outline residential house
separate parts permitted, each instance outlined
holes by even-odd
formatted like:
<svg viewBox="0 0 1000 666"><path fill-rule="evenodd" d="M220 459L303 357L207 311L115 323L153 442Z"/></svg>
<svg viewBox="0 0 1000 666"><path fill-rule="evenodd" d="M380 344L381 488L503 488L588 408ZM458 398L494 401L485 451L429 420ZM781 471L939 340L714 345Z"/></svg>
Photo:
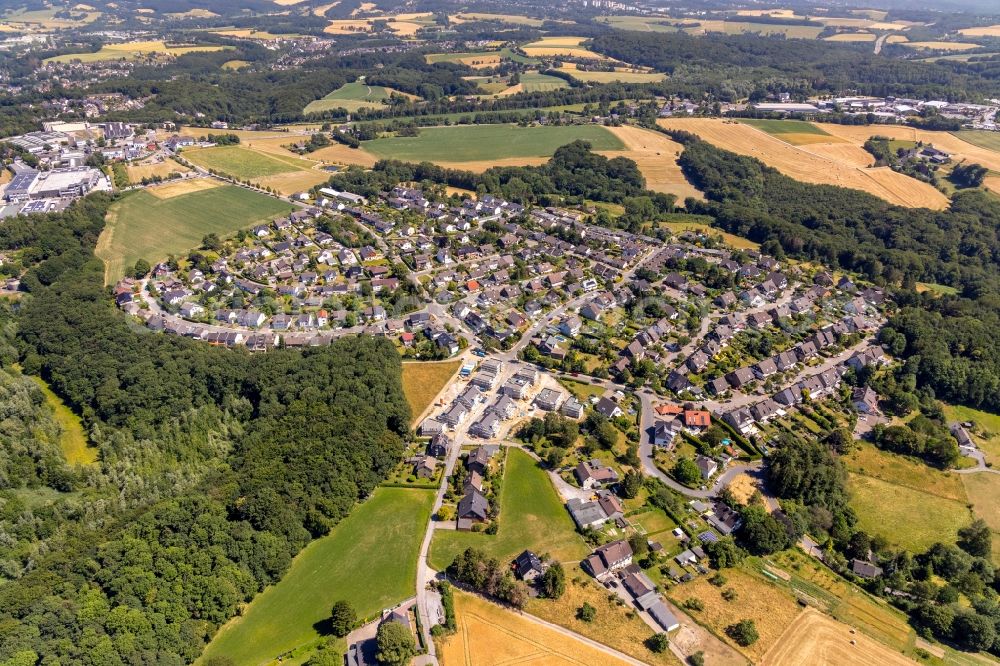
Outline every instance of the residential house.
<svg viewBox="0 0 1000 666"><path fill-rule="evenodd" d="M602 546L596 549L593 554L587 557L583 562L584 568L599 580L604 581L617 571L622 569L632 563L632 550L627 541L619 540Z"/></svg>
<svg viewBox="0 0 1000 666"><path fill-rule="evenodd" d="M718 462L711 458L701 455L697 455L695 461L695 462L699 469L703 479L707 480L713 476L719 469Z"/></svg>
<svg viewBox="0 0 1000 666"><path fill-rule="evenodd" d="M606 466L598 460L595 459L582 462L573 470L577 480L585 490L604 487L616 483L619 477L616 471Z"/></svg>
<svg viewBox="0 0 1000 666"><path fill-rule="evenodd" d="M528 583L533 582L545 572L547 568L542 562L540 558L532 551L525 550L514 559L513 564L513 571L518 578Z"/></svg>
<svg viewBox="0 0 1000 666"><path fill-rule="evenodd" d="M623 411L619 405L609 398L605 396L602 396L595 405L594 408L596 412L609 419L613 419L623 415Z"/></svg>

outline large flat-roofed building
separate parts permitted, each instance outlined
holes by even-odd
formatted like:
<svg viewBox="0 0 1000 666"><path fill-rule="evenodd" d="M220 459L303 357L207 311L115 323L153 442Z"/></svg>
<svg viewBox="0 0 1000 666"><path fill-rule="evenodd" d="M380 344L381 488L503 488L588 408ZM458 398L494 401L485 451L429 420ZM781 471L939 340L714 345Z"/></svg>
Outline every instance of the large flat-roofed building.
<svg viewBox="0 0 1000 666"><path fill-rule="evenodd" d="M4 191L4 198L11 203L27 202L30 198L31 189L39 173L38 171L32 170L21 170L14 175Z"/></svg>
<svg viewBox="0 0 1000 666"><path fill-rule="evenodd" d="M30 198L34 199L64 197L78 197L86 194L97 186L101 177L97 170L89 167L75 167L71 168L57 169L46 172L40 172L31 188Z"/></svg>

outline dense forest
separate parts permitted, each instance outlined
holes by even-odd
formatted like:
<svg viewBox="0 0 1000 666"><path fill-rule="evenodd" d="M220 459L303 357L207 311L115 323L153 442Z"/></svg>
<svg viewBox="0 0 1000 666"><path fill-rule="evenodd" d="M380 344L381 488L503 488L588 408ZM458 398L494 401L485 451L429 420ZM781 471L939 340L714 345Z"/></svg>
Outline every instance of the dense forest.
<svg viewBox="0 0 1000 666"><path fill-rule="evenodd" d="M92 252L110 198L95 194L61 214L20 218L0 227L0 248L24 251L26 295L17 314L3 310L0 388L8 397L0 465L0 530L7 535L0 547L0 661L37 656L47 663L112 664L179 664L192 662L215 630L266 585L280 578L294 555L312 538L323 534L368 495L400 460L410 412L401 391L399 356L386 340L348 337L329 347L302 352L282 349L261 356L219 349L181 338L138 332L113 307L103 286L103 268ZM18 360L25 373L41 375L80 415L101 455L98 467L70 469L55 456L53 432L35 390L12 366ZM24 449L37 446L29 459Z"/></svg>
<svg viewBox="0 0 1000 666"><path fill-rule="evenodd" d="M909 96L930 99L978 100L1000 94L1000 61L968 65L956 61L920 62L873 55L869 45L848 45L815 40L788 39L753 35L721 35L691 36L679 31L666 37L658 32L616 32L594 37L592 49L619 60L651 67L670 74L670 84L676 92L698 100L706 92L723 101L734 101L767 93L789 92L794 96L851 92L859 94Z"/></svg>

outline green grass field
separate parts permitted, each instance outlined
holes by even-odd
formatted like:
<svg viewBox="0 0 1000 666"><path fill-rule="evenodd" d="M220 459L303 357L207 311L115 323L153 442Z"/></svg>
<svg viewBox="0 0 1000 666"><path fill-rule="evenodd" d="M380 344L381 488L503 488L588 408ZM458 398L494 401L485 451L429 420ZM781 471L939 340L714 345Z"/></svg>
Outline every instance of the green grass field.
<svg viewBox="0 0 1000 666"><path fill-rule="evenodd" d="M563 88L568 87L568 83L564 80L558 77L547 75L533 71L524 73L520 77L520 82L525 92L546 92Z"/></svg>
<svg viewBox="0 0 1000 666"><path fill-rule="evenodd" d="M605 84L614 82L633 83L653 83L662 81L666 78L665 74L655 72L603 71L586 71L565 69L566 73L578 80L586 82Z"/></svg>
<svg viewBox="0 0 1000 666"><path fill-rule="evenodd" d="M540 554L546 553L563 562L577 562L588 553L588 547L575 531L574 525L547 475L528 454L519 449L511 448L508 452L500 503L499 528L496 535L445 530L436 531L432 542L429 560L432 567L442 571L454 560L455 556L470 546L479 548L504 562L511 559L524 549L531 549Z"/></svg>
<svg viewBox="0 0 1000 666"><path fill-rule="evenodd" d="M940 497L965 503L967 498L962 482L961 475L932 468L921 461L881 450L866 442L861 442L854 451L842 458L848 470L894 484Z"/></svg>
<svg viewBox="0 0 1000 666"><path fill-rule="evenodd" d="M860 474L850 473L851 504L858 516L858 527L870 534L878 534L887 538L890 542L916 553L922 552L935 542L954 543L957 537L957 530L973 521L972 515L964 503Z"/></svg>
<svg viewBox="0 0 1000 666"><path fill-rule="evenodd" d="M53 410L55 419L60 427L60 445L67 462L71 465L90 465L97 462L98 454L98 448L89 446L87 436L79 416L72 411L52 390L42 378L35 376L29 377L38 385L45 397L46 402Z"/></svg>
<svg viewBox="0 0 1000 666"><path fill-rule="evenodd" d="M966 130L968 131L953 132L952 134L960 139L977 146L990 150L1000 152L1000 132L980 130Z"/></svg>
<svg viewBox="0 0 1000 666"><path fill-rule="evenodd" d="M344 108L351 113L363 108L380 107L383 101L389 98L392 90L381 86L368 86L360 82L352 82L345 85L322 98L309 103L302 112L307 113L315 113L338 108Z"/></svg>
<svg viewBox="0 0 1000 666"><path fill-rule="evenodd" d="M237 146L215 146L210 148L191 149L183 151L183 157L196 165L230 175L240 179L257 179L306 169L304 166L297 165L291 160L285 160L280 157Z"/></svg>
<svg viewBox="0 0 1000 666"><path fill-rule="evenodd" d="M164 199L160 199L144 191L129 193L111 206L105 228L98 241L95 252L106 264L106 281L113 282L123 277L126 266L131 266L141 257L153 264L172 254L179 254L198 246L205 235L213 233L223 236L288 213L292 210L292 206L271 197L234 186L229 185Z"/></svg>
<svg viewBox="0 0 1000 666"><path fill-rule="evenodd" d="M791 134L813 134L823 136L830 136L825 130L811 123L803 121L791 120L751 119L740 119L740 122L750 125L767 133L772 135Z"/></svg>
<svg viewBox="0 0 1000 666"><path fill-rule="evenodd" d="M411 415L414 420L418 419L423 412L450 379L455 375L462 363L460 360L436 362L408 362L402 364L402 385L404 393L411 410Z"/></svg>
<svg viewBox="0 0 1000 666"><path fill-rule="evenodd" d="M244 665L268 663L283 653L312 644L322 636L313 625L328 618L334 601L344 599L351 601L360 617L368 617L413 595L416 583L416 562L434 497L432 491L391 488L380 488L369 500L357 507L327 536L314 541L297 556L281 581L260 593L242 616L222 629L204 652L201 663L212 657L228 657L237 664Z"/></svg>
<svg viewBox="0 0 1000 666"><path fill-rule="evenodd" d="M469 162L521 157L549 157L559 147L578 139L590 141L594 150L624 150L624 144L605 128L596 125L531 127L525 128L503 124L499 125L478 125L422 128L418 137L386 137L364 142L363 147L380 158L395 159L414 162L426 161L437 162Z"/></svg>

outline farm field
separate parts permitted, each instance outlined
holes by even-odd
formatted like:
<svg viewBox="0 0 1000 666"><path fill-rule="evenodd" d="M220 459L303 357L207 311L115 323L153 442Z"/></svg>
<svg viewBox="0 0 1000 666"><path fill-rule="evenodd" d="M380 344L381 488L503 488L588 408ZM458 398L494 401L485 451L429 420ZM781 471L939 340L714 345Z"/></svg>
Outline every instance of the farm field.
<svg viewBox="0 0 1000 666"><path fill-rule="evenodd" d="M441 62L451 62L463 64L475 68L494 67L499 64L503 56L501 51L483 51L479 52L456 52L429 54L425 56L426 61L430 64Z"/></svg>
<svg viewBox="0 0 1000 666"><path fill-rule="evenodd" d="M555 36L551 37L544 37L540 40L522 45L521 50L529 57L567 56L603 60L608 60L606 56L592 51L581 45L588 38L567 36Z"/></svg>
<svg viewBox="0 0 1000 666"><path fill-rule="evenodd" d="M76 60L86 63L108 60L135 60L153 54L163 54L177 56L193 52L212 52L230 49L232 47L210 45L168 46L164 41L146 41L103 45L101 49L95 52L91 52L59 55L45 60L45 62L70 62Z"/></svg>
<svg viewBox="0 0 1000 666"><path fill-rule="evenodd" d="M227 656L237 664L254 664L266 662L285 652L307 646L321 637L316 625L329 617L333 602L342 599L350 601L361 618L368 617L413 595L416 583L416 562L424 529L429 518L434 495L431 491L381 487L366 501L359 505L326 536L315 540L299 553L282 579L259 594L242 615L222 628L202 654L202 663L213 657Z"/></svg>
<svg viewBox="0 0 1000 666"><path fill-rule="evenodd" d="M794 145L805 145L821 143L836 143L840 142L821 128L809 122L790 120L744 119L740 121Z"/></svg>
<svg viewBox="0 0 1000 666"><path fill-rule="evenodd" d="M522 73L520 79L520 91L529 92L546 92L568 87L568 83L562 79L558 77L547 75L534 71Z"/></svg>
<svg viewBox="0 0 1000 666"><path fill-rule="evenodd" d="M856 33L840 33L824 38L825 41L840 42L874 42L876 38L875 33L861 32Z"/></svg>
<svg viewBox="0 0 1000 666"><path fill-rule="evenodd" d="M862 442L851 454L841 457L849 471L947 499L965 503L966 495L962 475L932 468L922 462L881 450L867 442Z"/></svg>
<svg viewBox="0 0 1000 666"><path fill-rule="evenodd" d="M547 666L563 666L583 664L606 664L610 666L623 666L627 663L595 647L527 619L520 615L475 595L455 590L454 595L458 628L456 633L443 641L440 657L444 666L495 666L500 664L521 663L543 664Z"/></svg>
<svg viewBox="0 0 1000 666"><path fill-rule="evenodd" d="M957 31L963 35L970 37L1000 37L1000 24L997 25L983 26L961 29Z"/></svg>
<svg viewBox="0 0 1000 666"><path fill-rule="evenodd" d="M865 126L851 126L831 124L816 124L830 134L847 140L860 147L870 136L879 135L898 140L919 141L933 145L952 154L956 160L967 159L981 164L995 171L1000 171L1000 135L994 140L992 132L964 131L954 133L923 130L910 127L893 125Z"/></svg>
<svg viewBox="0 0 1000 666"><path fill-rule="evenodd" d="M808 609L793 622L774 645L764 656L761 663L770 666L797 666L804 663L813 666L868 666L872 664L887 666L909 666L915 662L862 634L853 633L850 627L824 615L813 609Z"/></svg>
<svg viewBox="0 0 1000 666"><path fill-rule="evenodd" d="M907 651L911 648L913 631L902 613L881 600L871 596L832 572L823 564L796 549L777 553L766 560L750 559L746 564L760 570L773 572L770 577L778 584L785 585L798 597L830 614L833 618L850 625L894 650Z"/></svg>
<svg viewBox="0 0 1000 666"><path fill-rule="evenodd" d="M692 34L703 34L711 32L719 32L731 35L750 33L758 33L765 36L774 35L783 35L787 38L816 39L824 28L820 26L772 24L748 21L704 20L699 19L696 26L683 28L685 32Z"/></svg>
<svg viewBox="0 0 1000 666"><path fill-rule="evenodd" d="M674 194L681 205L688 196L702 200L704 195L687 180L676 161L684 147L659 132L628 126L606 128L624 144L624 150L601 152L608 157L622 156L635 161L647 182L647 187L653 191Z"/></svg>
<svg viewBox="0 0 1000 666"><path fill-rule="evenodd" d="M916 41L912 42L903 42L904 46L911 48L926 50L959 51L964 51L981 48L981 45L971 43L961 42L931 41Z"/></svg>
<svg viewBox="0 0 1000 666"><path fill-rule="evenodd" d="M495 20L513 24L524 25L532 27L541 27L543 20L517 15L495 14L471 12L464 12L458 14L452 15L450 19L459 23L470 21L488 21Z"/></svg>
<svg viewBox="0 0 1000 666"><path fill-rule="evenodd" d="M638 71L628 68L616 68L616 71L585 71L578 69L575 63L564 63L559 70L565 72L577 80L588 82L603 83L621 82L628 83L653 83L661 81L665 78L665 74L653 72Z"/></svg>
<svg viewBox="0 0 1000 666"><path fill-rule="evenodd" d="M364 108L374 108L382 106L382 102L389 99L390 94L394 92L412 99L417 99L416 97L388 88L380 86L369 86L360 82L352 82L345 85L322 98L311 102L304 108L303 113L315 113L338 108L343 108L352 113Z"/></svg>
<svg viewBox="0 0 1000 666"><path fill-rule="evenodd" d="M265 187L271 187L283 194L291 194L324 182L330 177L328 173L313 169L315 162L298 157L285 149L269 151L262 150L259 146L253 147L235 146L221 146L183 150L183 157L202 168L209 169L243 180L249 180ZM282 137L279 142L287 144L301 139L301 137Z"/></svg>
<svg viewBox="0 0 1000 666"><path fill-rule="evenodd" d="M95 254L106 263L106 282L111 283L123 276L126 269L142 257L153 264L172 254L180 254L198 245L206 234L213 233L223 236L291 212L292 206L268 196L231 185L220 186L208 179L190 179L127 194L111 206L106 224L95 249ZM198 190L196 185L207 181L213 183L211 187ZM164 192L175 195L163 197Z"/></svg>
<svg viewBox="0 0 1000 666"><path fill-rule="evenodd" d="M235 70L239 70L244 68L250 65L250 61L242 60L235 59L224 62L221 67L224 69Z"/></svg>
<svg viewBox="0 0 1000 666"><path fill-rule="evenodd" d="M173 160L167 159L157 162L133 164L126 164L126 170L131 182L135 183L140 182L144 178L151 178L157 176L165 178L171 173L187 173L191 170Z"/></svg>
<svg viewBox="0 0 1000 666"><path fill-rule="evenodd" d="M580 569L579 564L565 565L566 571L566 591L558 600L531 598L525 610L529 613L620 651L646 663L658 666L677 666L678 660L669 652L657 654L647 649L643 642L653 635L653 631L637 616L627 608L619 606L609 598L608 591ZM591 622L584 622L576 618L576 612L586 601L597 609L596 618ZM714 658L714 654L708 653L705 663L719 665L727 662ZM592 662L575 662L600 664L604 661ZM547 666L547 662L540 661L541 666ZM497 665L510 662L493 662ZM443 666L453 666L449 661Z"/></svg>
<svg viewBox="0 0 1000 666"><path fill-rule="evenodd" d="M932 186L886 168L872 169L861 168L857 162L862 158L857 153L868 154L858 147L843 146L840 142L796 146L744 123L729 122L713 119L680 118L658 120L662 127L689 131L721 148L758 159L788 176L807 183L832 185L863 190L897 205L942 209L948 205L948 199ZM848 157L840 156L846 149Z"/></svg>
<svg viewBox="0 0 1000 666"><path fill-rule="evenodd" d="M784 631L802 611L791 594L777 585L738 568L723 570L727 583L720 588L709 583L707 577L701 576L687 583L671 588L668 595L674 603L680 605L686 599L693 597L704 603L704 610L690 612L693 618L756 663L779 638ZM759 641L748 647L741 647L726 637L724 628L743 619L753 619L760 637ZM738 596L735 601L727 601L720 596L727 587L735 590Z"/></svg>
<svg viewBox="0 0 1000 666"><path fill-rule="evenodd" d="M215 34L231 37L247 39L254 39L264 41L271 41L281 39L288 39L300 36L293 34L274 34L264 30L260 30L248 28L244 29L235 29L211 31Z"/></svg>
<svg viewBox="0 0 1000 666"><path fill-rule="evenodd" d="M881 535L891 542L915 552L921 552L937 541L952 543L956 542L958 529L967 525L973 520L964 503L931 494L864 475L849 472L849 487L852 495L851 504L859 518L857 527L869 533Z"/></svg>
<svg viewBox="0 0 1000 666"><path fill-rule="evenodd" d="M621 150L625 146L614 134L602 127L590 125L582 126L552 126L523 128L505 124L501 125L477 125L421 128L419 137L387 137L364 142L364 149L380 158L392 158L407 161L430 161L441 164L483 161L495 163L503 158L550 157L557 148L578 139L586 140L592 143L594 150Z"/></svg>
<svg viewBox="0 0 1000 666"><path fill-rule="evenodd" d="M41 377L29 376L38 385L47 403L53 411L54 417L60 428L59 443L68 465L91 465L97 462L99 450L89 445L86 433L79 416L72 411Z"/></svg>
<svg viewBox="0 0 1000 666"><path fill-rule="evenodd" d="M441 390L459 369L462 364L461 360L438 362L408 362L402 364L402 386L407 401L410 407L414 425L424 411L431 403Z"/></svg>
<svg viewBox="0 0 1000 666"><path fill-rule="evenodd" d="M481 549L504 562L511 559L524 549L531 549L540 554L546 553L563 562L578 562L590 551L574 528L574 524L559 498L548 476L526 452L516 448L508 448L500 501L499 528L496 535L448 530L436 530L428 557L431 566L438 570L445 570L456 555L471 546Z"/></svg>

